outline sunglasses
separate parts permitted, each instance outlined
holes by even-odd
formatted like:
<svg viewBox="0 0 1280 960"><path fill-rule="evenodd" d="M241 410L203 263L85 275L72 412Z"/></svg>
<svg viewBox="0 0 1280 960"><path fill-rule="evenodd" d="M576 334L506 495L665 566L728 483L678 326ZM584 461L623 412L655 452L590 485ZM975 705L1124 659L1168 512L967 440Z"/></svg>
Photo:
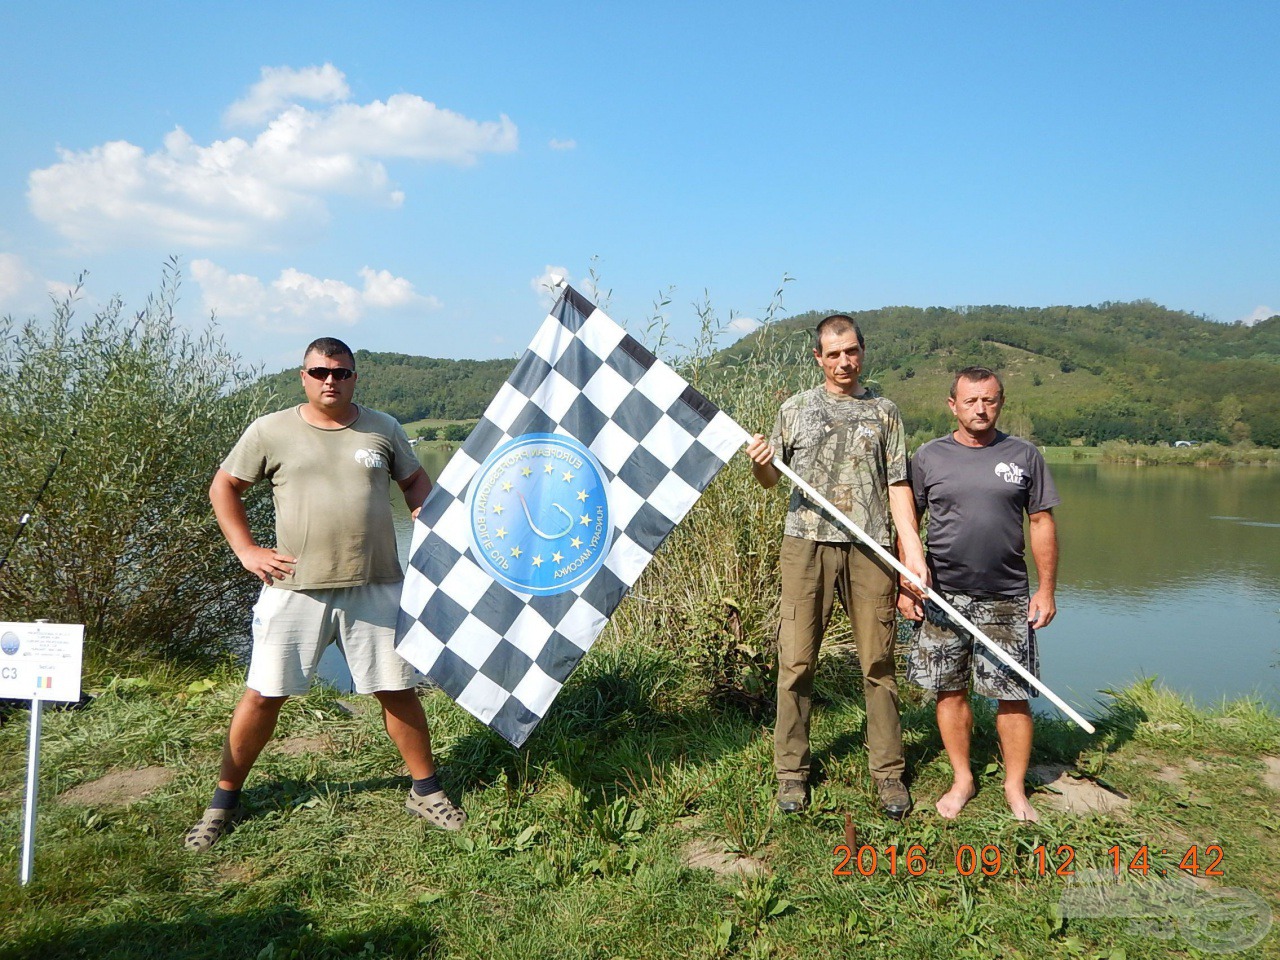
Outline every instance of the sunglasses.
<svg viewBox="0 0 1280 960"><path fill-rule="evenodd" d="M352 369L340 367L336 368L322 367L313 367L305 370L306 375L316 380L323 382L331 376L338 381L344 381L351 378L356 372Z"/></svg>

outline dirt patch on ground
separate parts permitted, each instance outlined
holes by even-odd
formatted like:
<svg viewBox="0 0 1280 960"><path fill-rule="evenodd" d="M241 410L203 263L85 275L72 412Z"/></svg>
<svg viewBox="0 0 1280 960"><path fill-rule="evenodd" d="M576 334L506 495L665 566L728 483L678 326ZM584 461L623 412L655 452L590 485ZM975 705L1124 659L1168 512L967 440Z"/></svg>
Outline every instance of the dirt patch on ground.
<svg viewBox="0 0 1280 960"><path fill-rule="evenodd" d="M1263 775L1262 780L1265 785L1272 790L1280 792L1280 757L1265 756L1261 758L1266 767L1266 771Z"/></svg>
<svg viewBox="0 0 1280 960"><path fill-rule="evenodd" d="M149 766L141 769L114 771L97 780L79 785L64 792L59 798L62 803L98 806L128 806L169 783L176 776L173 770L159 766Z"/></svg>
<svg viewBox="0 0 1280 960"><path fill-rule="evenodd" d="M242 882L246 883L256 878L258 874L256 870L248 864L243 863L221 864L216 868L215 873L218 879L223 882Z"/></svg>
<svg viewBox="0 0 1280 960"><path fill-rule="evenodd" d="M1075 776L1070 768L1063 765L1052 764L1032 767L1027 774L1031 781L1046 788L1045 792L1037 792L1034 801L1060 812L1074 814L1102 813L1108 814L1130 806L1130 800L1125 796L1094 781Z"/></svg>
<svg viewBox="0 0 1280 960"><path fill-rule="evenodd" d="M333 743L328 737L320 736L292 736L273 744L275 751L290 756L296 756L311 753L327 752L333 750Z"/></svg>
<svg viewBox="0 0 1280 960"><path fill-rule="evenodd" d="M709 869L718 876L745 876L764 875L769 873L768 867L760 860L727 852L713 842L703 839L695 839L684 848L683 862L692 869Z"/></svg>

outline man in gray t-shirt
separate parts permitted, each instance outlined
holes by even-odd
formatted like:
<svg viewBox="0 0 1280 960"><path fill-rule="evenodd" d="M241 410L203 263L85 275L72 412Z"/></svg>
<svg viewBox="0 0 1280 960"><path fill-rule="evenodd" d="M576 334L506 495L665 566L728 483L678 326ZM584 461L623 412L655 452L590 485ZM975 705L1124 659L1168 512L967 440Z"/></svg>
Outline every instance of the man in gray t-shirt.
<svg viewBox="0 0 1280 960"><path fill-rule="evenodd" d="M184 838L187 849L204 853L242 819L241 789L258 755L273 734L281 708L289 696L306 694L326 646L339 643L357 693L372 694L382 707L385 728L398 749L413 780L405 806L408 811L443 829L459 830L467 818L442 790L432 752L426 718L414 687L414 670L394 649L401 579L389 498L389 483L394 480L415 516L433 486L398 423L390 416L353 403L357 375L352 350L340 340L322 337L307 346L300 375L307 402L260 418L249 426L214 476L209 496L221 530L244 567L265 585L253 610L253 643L246 688L234 712L223 752L217 787L206 811ZM276 518L275 547L255 543L241 498L253 484L265 481L271 486Z"/></svg>
<svg viewBox="0 0 1280 960"><path fill-rule="evenodd" d="M1060 501L1042 456L1033 444L996 430L1004 398L1002 381L988 368L970 367L955 375L948 404L958 424L955 432L922 445L911 461L910 478L918 512L928 516L927 561L936 589L1032 675L1039 677L1034 630L1048 625L1054 617L1057 546L1052 510ZM935 805L942 817L954 818L977 791L968 760L972 719L968 690L998 700L996 724L1006 767L1005 796L1016 818L1035 821L1039 816L1026 798L1024 782L1030 755L1033 728L1029 700L1035 689L951 622L938 606L904 593L898 607L910 619L922 621L911 656L908 679L937 694L937 722L953 771L953 785ZM1029 517L1031 546L1038 577L1037 591L1031 596L1024 554L1023 516Z"/></svg>

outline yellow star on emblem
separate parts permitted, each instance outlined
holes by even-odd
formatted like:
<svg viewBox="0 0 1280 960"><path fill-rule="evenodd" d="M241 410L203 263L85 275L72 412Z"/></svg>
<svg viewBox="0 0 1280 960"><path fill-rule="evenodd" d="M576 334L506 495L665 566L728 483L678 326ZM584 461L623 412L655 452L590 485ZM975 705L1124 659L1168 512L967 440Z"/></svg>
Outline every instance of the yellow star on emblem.
<svg viewBox="0 0 1280 960"><path fill-rule="evenodd" d="M519 558L523 552L519 546L514 546L510 552L511 556L515 558Z"/></svg>
<svg viewBox="0 0 1280 960"><path fill-rule="evenodd" d="M507 535L507 531L503 528L499 527L496 531L496 536L500 539L504 539Z"/></svg>
<svg viewBox="0 0 1280 960"><path fill-rule="evenodd" d="M544 561L540 555L536 555L532 559L532 564L536 567L540 567Z"/></svg>
<svg viewBox="0 0 1280 960"><path fill-rule="evenodd" d="M544 468L544 473L549 474L553 473L554 468L552 464L546 464Z"/></svg>
<svg viewBox="0 0 1280 960"><path fill-rule="evenodd" d="M563 559L563 555L557 551L558 552L553 553L552 558L553 562L560 563Z"/></svg>
<svg viewBox="0 0 1280 960"><path fill-rule="evenodd" d="M590 525L590 519L589 515L580 515L580 525Z"/></svg>
<svg viewBox="0 0 1280 960"><path fill-rule="evenodd" d="M581 547L583 542L579 537L575 537L570 540L572 546L576 549Z"/></svg>
<svg viewBox="0 0 1280 960"><path fill-rule="evenodd" d="M509 492L513 489L513 485L508 481L503 481L502 488L505 492Z"/></svg>
<svg viewBox="0 0 1280 960"><path fill-rule="evenodd" d="M577 495L577 500L584 502L588 499L589 494L585 491L579 491Z"/></svg>
<svg viewBox="0 0 1280 960"><path fill-rule="evenodd" d="M521 473L525 478L529 477L532 473L532 469L526 466L522 469Z"/></svg>
<svg viewBox="0 0 1280 960"><path fill-rule="evenodd" d="M505 511L505 506L500 503L493 507L493 513L500 515Z"/></svg>
<svg viewBox="0 0 1280 960"><path fill-rule="evenodd" d="M574 478L574 474L570 471L565 471L562 476L563 481L569 482Z"/></svg>

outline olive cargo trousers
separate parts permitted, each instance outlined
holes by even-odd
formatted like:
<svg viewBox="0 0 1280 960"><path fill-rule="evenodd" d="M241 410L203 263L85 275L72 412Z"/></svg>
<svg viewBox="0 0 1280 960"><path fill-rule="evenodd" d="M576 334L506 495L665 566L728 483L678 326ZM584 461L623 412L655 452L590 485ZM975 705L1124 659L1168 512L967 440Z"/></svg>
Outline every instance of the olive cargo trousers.
<svg viewBox="0 0 1280 960"><path fill-rule="evenodd" d="M785 536L781 552L782 591L778 643L777 716L775 730L775 764L778 780L809 780L811 756L809 739L811 698L819 649L837 594L851 621L864 680L869 768L873 779L904 778L905 770L894 656L897 578L893 571L862 544L817 542Z"/></svg>

